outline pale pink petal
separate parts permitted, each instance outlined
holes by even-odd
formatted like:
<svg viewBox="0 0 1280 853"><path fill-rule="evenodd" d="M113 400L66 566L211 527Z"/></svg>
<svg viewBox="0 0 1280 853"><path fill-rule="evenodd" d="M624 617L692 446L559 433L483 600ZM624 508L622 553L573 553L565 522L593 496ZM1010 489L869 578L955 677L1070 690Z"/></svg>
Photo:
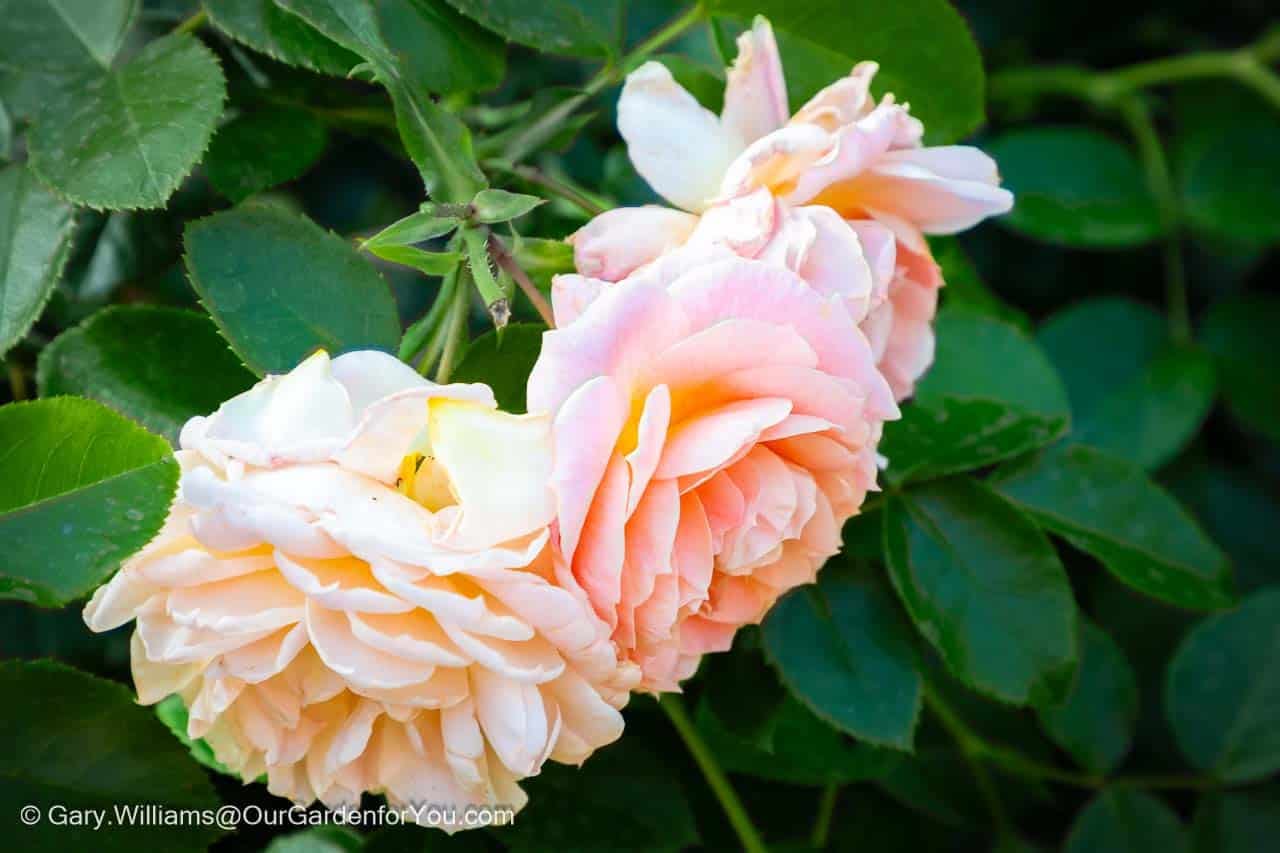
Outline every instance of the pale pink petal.
<svg viewBox="0 0 1280 853"><path fill-rule="evenodd" d="M695 98L677 83L665 67L655 62L648 62L627 76L617 107L619 131L627 144L629 156L637 171L657 193L684 210L698 212L711 200L728 165L741 150L744 142L735 132L723 126L718 117L697 103Z"/></svg>
<svg viewBox="0 0 1280 853"><path fill-rule="evenodd" d="M849 75L824 88L816 94L792 117L791 121L798 124L805 123L818 125L832 132L842 126L858 121L875 107L875 102L869 91L871 82L879 67L875 62L865 61L857 64Z"/></svg>
<svg viewBox="0 0 1280 853"><path fill-rule="evenodd" d="M593 302L597 299L610 282L575 274L562 274L553 276L551 290L552 312L558 326L564 326L574 322L581 313Z"/></svg>
<svg viewBox="0 0 1280 853"><path fill-rule="evenodd" d="M725 127L737 135L745 146L783 126L789 117L787 93L781 61L770 24L765 18L757 16L751 29L741 34L737 41L738 53L733 65L729 70L721 119Z"/></svg>
<svg viewBox="0 0 1280 853"><path fill-rule="evenodd" d="M730 403L682 423L673 429L656 472L656 476L669 479L714 469L724 464L759 439L761 433L783 420L791 411L791 402L784 398L761 398Z"/></svg>
<svg viewBox="0 0 1280 853"><path fill-rule="evenodd" d="M592 499L613 455L614 448L628 415L624 399L612 378L600 376L579 387L557 413L553 432L555 443L555 463L552 486L556 494L560 547L567 561L572 561Z"/></svg>
<svg viewBox="0 0 1280 853"><path fill-rule="evenodd" d="M624 457L630 473L626 513L629 518L634 513L647 488L660 460L670 425L671 411L671 399L669 387L663 383L652 388L644 400L636 432L636 446Z"/></svg>
<svg viewBox="0 0 1280 853"><path fill-rule="evenodd" d="M666 207L649 205L640 207L613 209L597 216L567 239L574 248L574 265L580 275L609 282L618 282L638 268L652 261L665 252L685 243L699 221L698 217ZM571 317L561 318L557 310L557 321L562 324L571 322Z"/></svg>
<svg viewBox="0 0 1280 853"><path fill-rule="evenodd" d="M830 136L829 146L820 157L815 157L797 175L792 186L782 193L785 200L796 205L808 203L827 204L821 196L824 190L857 177L885 158L904 127L914 121L903 106L885 102L860 120L844 126ZM847 213L840 204L833 204L843 214Z"/></svg>
<svg viewBox="0 0 1280 853"><path fill-rule="evenodd" d="M866 209L885 212L909 221L926 234L949 234L969 228L988 217L1008 212L1012 206L1012 193L998 186L999 179L994 161L976 148L964 146L946 146L888 152L857 183L857 195Z"/></svg>
<svg viewBox="0 0 1280 853"><path fill-rule="evenodd" d="M621 598L621 580L626 548L625 535L628 477L627 467L621 456L615 454L611 458L594 496L582 528L582 534L572 560L573 574L586 592L598 615L612 626L616 620L616 607Z"/></svg>
<svg viewBox="0 0 1280 853"><path fill-rule="evenodd" d="M740 196L761 187L766 187L776 193L791 186L806 169L830 150L833 144L833 135L813 124L791 124L756 140L724 169L717 200L725 200Z"/></svg>

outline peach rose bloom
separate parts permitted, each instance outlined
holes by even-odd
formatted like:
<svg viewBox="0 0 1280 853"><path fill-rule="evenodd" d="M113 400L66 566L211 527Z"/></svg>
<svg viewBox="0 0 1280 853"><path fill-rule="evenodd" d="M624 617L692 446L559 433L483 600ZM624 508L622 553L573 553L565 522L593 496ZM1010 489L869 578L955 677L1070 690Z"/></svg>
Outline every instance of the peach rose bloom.
<svg viewBox="0 0 1280 853"><path fill-rule="evenodd" d="M778 50L768 21L758 17L752 29L738 38L739 55L730 70L720 117L701 106L658 62L647 63L628 76L618 106L618 125L636 169L660 195L687 213L654 206L613 210L595 219L573 237L576 266L582 274L615 282L669 249L692 240L719 241L746 257L767 256L799 273L821 292L857 293L850 318L863 329L898 400L908 396L934 355L932 323L942 279L923 235L955 233L1011 208L1012 195L1000 187L995 162L974 147L922 145L923 125L889 94L877 103L868 90L878 65L868 61L816 95L791 117Z"/></svg>
<svg viewBox="0 0 1280 853"><path fill-rule="evenodd" d="M781 594L813 579L820 566L840 548L840 529L876 482L875 446L884 420L898 416L892 392L875 366L869 344L852 324L844 298L820 293L783 266L742 258L720 245L690 245L667 253L618 284L578 275L558 276L552 288L557 329L547 332L528 385L529 410L554 414L556 531L553 542L576 584L584 590L623 654L641 666L645 690L670 691L694 671L702 653L727 650L738 627L759 621Z"/></svg>
<svg viewBox="0 0 1280 853"><path fill-rule="evenodd" d="M91 629L104 632L133 620L132 670L140 701L150 705L176 692L189 709L189 736L208 740L219 761L247 782L266 774L270 791L304 805L318 799L332 808L356 807L363 792L385 793L392 806L455 805L498 804L519 808L525 798L516 782L538 772L545 759L577 763L622 733L621 708L638 677L634 666L619 663L605 622L595 616L583 592L557 586L548 530L553 513L549 419L500 413L487 386L431 384L388 354L358 351L332 360L320 352L286 375L272 376L183 428L180 490L162 532L97 591L83 613Z"/></svg>

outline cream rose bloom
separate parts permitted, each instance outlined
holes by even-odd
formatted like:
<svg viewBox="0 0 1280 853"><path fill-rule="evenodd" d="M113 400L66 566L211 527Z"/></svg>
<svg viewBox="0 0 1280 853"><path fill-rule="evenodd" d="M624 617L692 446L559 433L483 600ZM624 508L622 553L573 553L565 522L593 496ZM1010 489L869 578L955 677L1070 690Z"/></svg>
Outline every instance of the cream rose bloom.
<svg viewBox="0 0 1280 853"><path fill-rule="evenodd" d="M388 354L358 351L332 360L320 352L286 375L269 377L207 417L192 418L181 434L179 493L161 534L94 595L83 614L91 629L102 632L136 619L131 665L140 701L149 705L177 692L189 709L189 736L206 739L221 762L248 782L265 773L272 792L303 804L318 800L333 808L355 806L364 792L384 793L392 804L524 804L518 780L537 773L546 759L576 764L621 734L623 706L638 674L616 657L607 626L595 616L581 591L559 587L547 536L554 509L548 418L500 413L486 385L433 385Z"/></svg>
<svg viewBox="0 0 1280 853"><path fill-rule="evenodd" d="M636 169L659 194L687 213L654 206L607 211L572 237L580 274L616 282L673 248L691 242L719 242L745 257L766 259L800 273L816 290L848 297L850 318L869 339L879 366L899 400L909 395L934 356L933 319L942 278L923 235L955 233L1011 208L1012 194L1000 187L995 162L974 147L922 145L923 125L889 94L878 102L869 93L878 65L863 61L850 74L818 93L794 115L790 114L780 57L769 23L760 17L738 40L739 54L729 73L721 115L703 108L658 62L647 63L628 76L618 106L618 125Z"/></svg>

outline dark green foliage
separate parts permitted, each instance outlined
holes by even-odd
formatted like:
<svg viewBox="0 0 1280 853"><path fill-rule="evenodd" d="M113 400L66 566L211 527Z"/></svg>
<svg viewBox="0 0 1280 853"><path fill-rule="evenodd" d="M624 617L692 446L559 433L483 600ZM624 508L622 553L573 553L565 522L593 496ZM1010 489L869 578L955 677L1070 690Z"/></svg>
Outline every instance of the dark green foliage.
<svg viewBox="0 0 1280 853"><path fill-rule="evenodd" d="M723 850L743 847L722 805L738 799L770 850L1241 853L1276 849L1280 828L1280 274L1280 32L1266 2L1085 5L972 0L379 0L0 0L0 674L0 822L7 849L288 853ZM702 106L719 114L737 39L760 13L773 23L793 111L864 60L880 63L865 109L889 91L922 122L928 145L972 143L991 155L1016 201L1011 214L958 235L926 235L943 277L933 363L877 446L888 463L817 582L792 590L681 685L691 739L725 777L712 784L659 704L637 694L625 709L626 734L577 768L550 762L521 785L531 798L513 826L449 835L412 826L60 827L19 823L22 805L106 808L136 801L203 810L226 803L287 807L263 786L226 777L207 740L190 740L181 697L139 708L130 689L129 630L92 635L80 616L85 598L160 530L178 481L173 451L184 422L320 349L400 352L428 377L489 384L503 410L524 412L528 375L540 352L554 276L574 272L572 235L602 209L659 202L628 160L614 109L626 73L659 60Z"/></svg>

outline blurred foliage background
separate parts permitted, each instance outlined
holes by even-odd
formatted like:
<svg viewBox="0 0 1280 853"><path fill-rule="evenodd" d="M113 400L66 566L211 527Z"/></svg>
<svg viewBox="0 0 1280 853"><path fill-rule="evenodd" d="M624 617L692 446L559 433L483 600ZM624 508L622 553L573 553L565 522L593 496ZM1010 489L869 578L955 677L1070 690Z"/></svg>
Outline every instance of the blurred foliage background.
<svg viewBox="0 0 1280 853"><path fill-rule="evenodd" d="M934 245L949 281L943 305L966 305L1032 337L1066 387L1073 449L1053 449L1052 471L1094 470L1116 457L1127 464L1085 508L1146 529L1115 549L1161 548L1172 563L1223 550L1234 567L1235 593L1151 596L1115 581L1131 554L1117 556L1038 503L1039 458L1002 468L991 483L1066 541L1057 548L1081 614L1081 669L1051 703L981 695L954 676L962 668L907 631L830 642L901 643L926 675L926 704L910 755L849 738L860 722L820 719L813 696L832 678L804 658L788 662L786 635L824 605L853 620L882 610L902 616L885 579L884 516L895 512L892 496L852 524L819 598L789 598L763 629L744 632L732 653L708 660L687 689L686 706L763 834L775 849L887 850L1263 851L1280 839L1280 636L1280 546L1280 350L1274 337L1280 325L1280 81L1228 66L1236 50L1257 44L1264 68L1280 58L1275 5L1264 0L1089 4L964 0L956 4L981 51L987 79L986 122L947 128L993 154L1018 201L1012 216ZM346 239L368 237L422 203L422 181L399 143L389 99L378 85L286 65L228 35L215 11L253 5L211 2L212 22L185 0L147 0L121 51L126 56L185 21L217 56L227 83L227 105L207 153L161 210L79 208L71 228L64 272L38 321L7 354L0 402L36 396L38 358L59 335L113 304L198 308L182 262L184 225L251 196L305 215ZM334 829L285 839L289 828L247 827L214 842L214 850L423 850L736 849L734 832L677 735L651 700L638 696L629 709L627 735L578 772L550 765L530 786L532 802L517 829L455 837L398 828L363 837ZM501 161L513 125L550 110L590 79L600 63L507 44L433 1L456 38L413 50L450 61L419 69L474 131L479 159L509 188L552 198L520 224L525 235L561 239L588 220L588 209L660 202L631 168L613 121L617 86L607 86L518 168ZM115 680L128 681L127 632L94 637L81 624L79 603L58 611L5 600L0 603L0 656L8 660L50 657ZM723 75L714 32L699 23L660 52L703 102L716 109ZM440 280L379 259L406 327L430 306ZM676 0L631 0L622 16L625 46L634 46L688 8ZM172 438L186 414L210 409L237 389L231 384L174 390L180 401L145 425ZM28 153L20 91L0 86L0 159L23 163ZM977 321L959 313L940 325L940 347L976 374L1009 366L963 353ZM1146 513L1147 475L1183 503L1206 535L1183 533L1177 509ZM914 491L916 504L942 509L986 500L945 484ZM218 794L226 802L274 804L263 789L213 774ZM95 374L53 364L54 390L94 396ZM407 25L387 28L389 40L428 37ZM481 335L490 319L477 301L469 325ZM858 2L848 14L874 19L876 4ZM0 3L0 16L23 16L23 2ZM538 320L526 301L516 302L516 321ZM544 284L559 255L531 273ZM148 330L132 340L146 351Z"/></svg>

